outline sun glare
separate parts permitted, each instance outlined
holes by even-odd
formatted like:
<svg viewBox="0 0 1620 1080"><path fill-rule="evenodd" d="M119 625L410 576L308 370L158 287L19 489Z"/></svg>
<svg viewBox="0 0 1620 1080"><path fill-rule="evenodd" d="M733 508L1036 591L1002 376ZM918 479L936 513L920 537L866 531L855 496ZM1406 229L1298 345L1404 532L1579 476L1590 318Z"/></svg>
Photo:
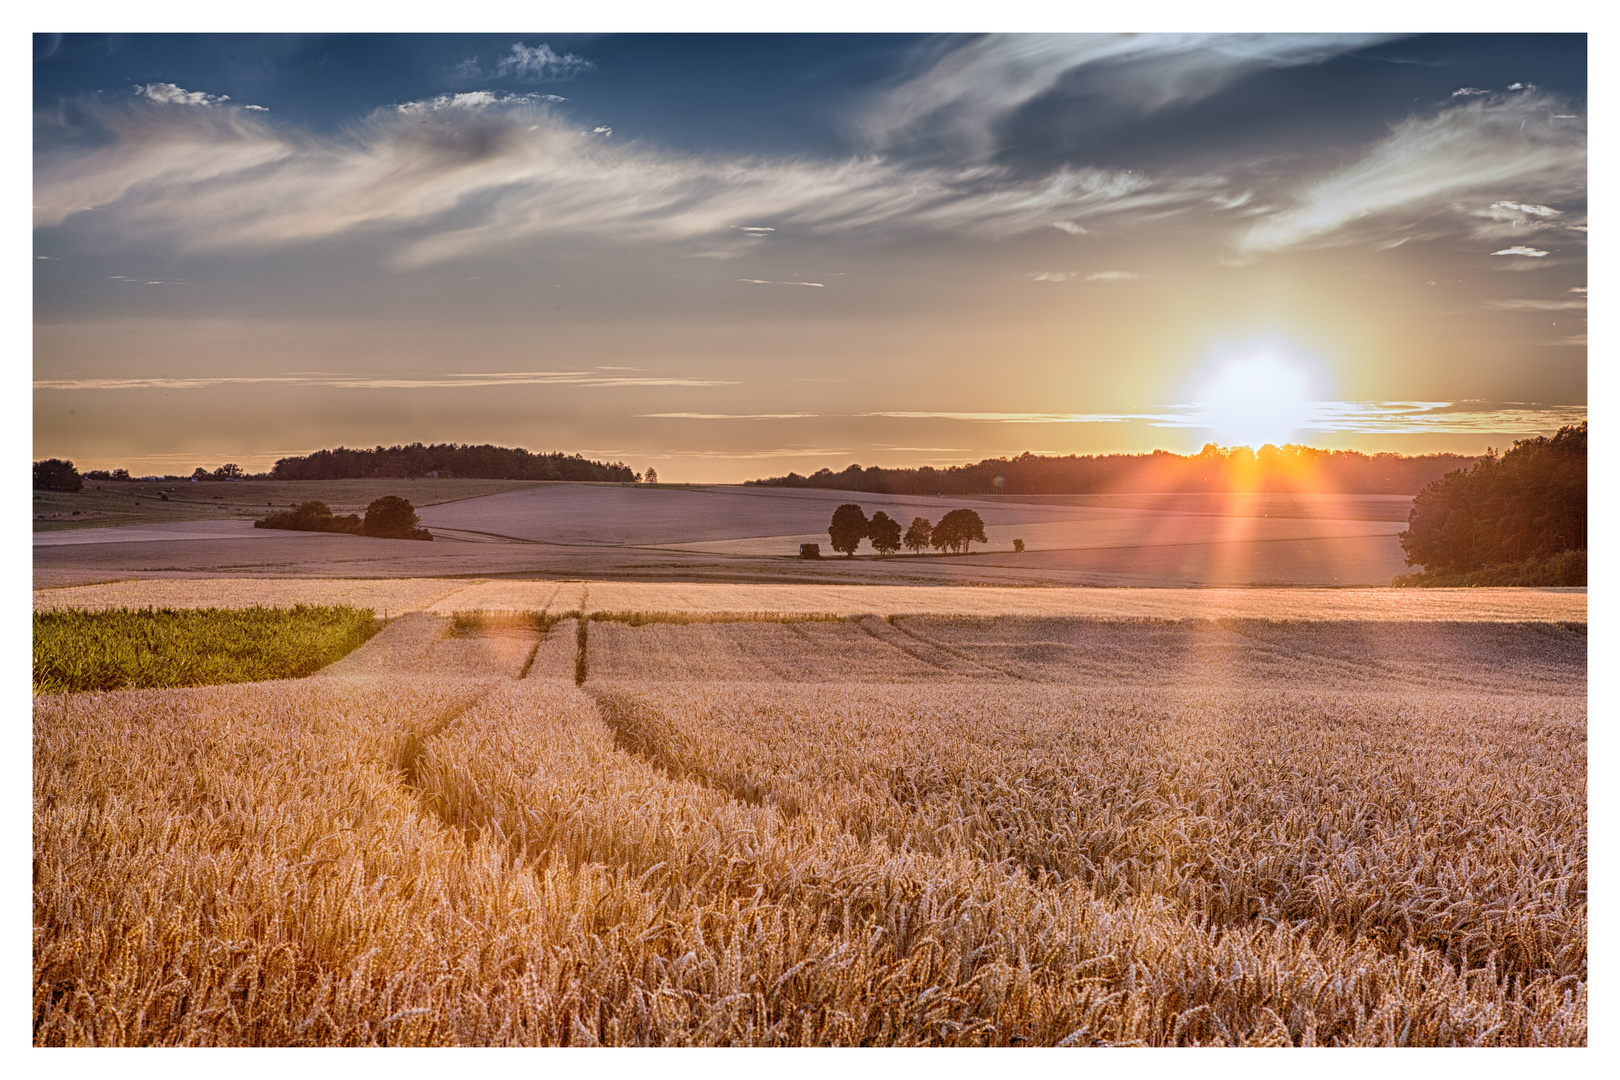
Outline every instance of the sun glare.
<svg viewBox="0 0 1620 1080"><path fill-rule="evenodd" d="M1306 373L1273 356L1260 356L1224 363L1205 392L1203 412L1219 443L1226 446L1247 446L1256 449L1268 443L1282 446L1307 421L1311 407Z"/></svg>

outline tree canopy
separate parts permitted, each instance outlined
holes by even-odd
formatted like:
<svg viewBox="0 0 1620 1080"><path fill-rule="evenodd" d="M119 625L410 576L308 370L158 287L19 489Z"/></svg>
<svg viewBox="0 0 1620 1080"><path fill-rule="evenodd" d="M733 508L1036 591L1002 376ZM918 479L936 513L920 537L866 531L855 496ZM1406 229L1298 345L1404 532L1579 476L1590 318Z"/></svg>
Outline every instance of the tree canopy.
<svg viewBox="0 0 1620 1080"><path fill-rule="evenodd" d="M1587 423L1562 427L1554 436L1516 441L1510 450L1499 456L1492 451L1467 470L1455 470L1427 485L1414 499L1407 530L1399 534L1408 565L1421 565L1430 573L1464 573L1500 565L1545 560L1567 551L1584 551L1587 544Z"/></svg>
<svg viewBox="0 0 1620 1080"><path fill-rule="evenodd" d="M848 557L852 557L860 542L868 535L869 523L859 504L847 503L839 506L835 511L828 529L832 548Z"/></svg>
<svg viewBox="0 0 1620 1080"><path fill-rule="evenodd" d="M38 490L77 492L83 488L83 480L71 460L52 458L33 462L33 489Z"/></svg>
<svg viewBox="0 0 1620 1080"><path fill-rule="evenodd" d="M931 544L938 550L966 553L970 542L988 543L981 517L974 511L967 508L949 511L932 530Z"/></svg>
<svg viewBox="0 0 1620 1080"><path fill-rule="evenodd" d="M882 556L892 554L900 549L902 542L902 535L899 523L880 510L873 515L868 526L868 536L874 549Z"/></svg>
<svg viewBox="0 0 1620 1080"><path fill-rule="evenodd" d="M367 508L363 524L364 535L374 537L397 538L417 538L419 518L410 502L398 496L387 495L374 500Z"/></svg>
<svg viewBox="0 0 1620 1080"><path fill-rule="evenodd" d="M386 448L321 450L306 456L278 459L270 475L276 480L341 479L375 477L420 477L432 472L466 478L568 481L633 482L636 473L621 463L607 464L561 453L535 454L521 448L514 449L487 445L433 444L417 443Z"/></svg>
<svg viewBox="0 0 1620 1080"><path fill-rule="evenodd" d="M914 517L903 538L903 545L918 555L931 545L932 525L928 519L921 517Z"/></svg>

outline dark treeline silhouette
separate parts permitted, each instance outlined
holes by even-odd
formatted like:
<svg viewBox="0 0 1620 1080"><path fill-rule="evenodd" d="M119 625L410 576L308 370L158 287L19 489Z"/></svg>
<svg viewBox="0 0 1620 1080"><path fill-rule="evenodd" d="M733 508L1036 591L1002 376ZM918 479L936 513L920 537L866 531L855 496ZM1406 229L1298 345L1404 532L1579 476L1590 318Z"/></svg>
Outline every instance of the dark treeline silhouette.
<svg viewBox="0 0 1620 1080"><path fill-rule="evenodd" d="M1333 492L1351 494L1414 494L1445 473L1471 464L1477 459L1453 454L1410 456L1387 453L1369 455L1354 451L1325 451L1302 446L1221 448L1209 443L1198 455L1177 455L1160 449L1150 454L1054 457L1029 454L940 469L929 467L892 469L852 465L838 473L826 468L806 477L796 473L748 482L757 485L919 495L1044 494L1255 491L1278 492Z"/></svg>
<svg viewBox="0 0 1620 1080"><path fill-rule="evenodd" d="M1437 579L1516 565L1520 578L1538 584L1585 584L1585 559L1560 558L1564 553L1585 551L1587 544L1587 423L1561 428L1554 436L1516 441L1505 454L1489 453L1467 470L1455 470L1427 485L1414 499L1407 530L1399 535L1408 565L1422 565L1429 583L1442 583ZM1537 565L1556 559L1572 575L1579 566L1579 581L1543 581ZM1511 584L1515 581L1491 579L1490 583Z"/></svg>
<svg viewBox="0 0 1620 1080"><path fill-rule="evenodd" d="M306 456L282 458L275 463L269 477L279 480L322 480L382 477L387 478L421 477L433 473L464 478L569 481L634 482L636 473L621 463L606 464L563 453L535 454L523 449L483 445L417 444L384 448L322 450Z"/></svg>
<svg viewBox="0 0 1620 1080"><path fill-rule="evenodd" d="M75 492L81 490L84 482L71 460L51 458L33 462L33 489L40 490Z"/></svg>
<svg viewBox="0 0 1620 1080"><path fill-rule="evenodd" d="M382 538L433 540L430 531L418 527L419 519L410 501L390 494L375 500L368 506L364 519L354 514L335 516L325 502L313 500L301 504L292 510L275 513L254 522L255 528L344 533Z"/></svg>

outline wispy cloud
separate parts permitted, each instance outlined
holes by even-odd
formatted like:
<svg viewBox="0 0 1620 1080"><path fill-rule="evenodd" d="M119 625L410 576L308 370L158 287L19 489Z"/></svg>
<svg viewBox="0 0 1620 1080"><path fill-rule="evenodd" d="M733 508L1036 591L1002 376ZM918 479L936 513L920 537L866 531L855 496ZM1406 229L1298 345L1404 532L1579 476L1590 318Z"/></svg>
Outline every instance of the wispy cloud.
<svg viewBox="0 0 1620 1080"><path fill-rule="evenodd" d="M664 413L638 414L638 418L663 418L709 420L744 419L789 419L816 418L821 414L809 413L766 413L728 414L685 412L666 412Z"/></svg>
<svg viewBox="0 0 1620 1080"><path fill-rule="evenodd" d="M133 93L157 104L195 106L211 106L218 105L230 100L228 95L212 95L205 92L185 90L172 83L153 83L135 86Z"/></svg>
<svg viewBox="0 0 1620 1080"><path fill-rule="evenodd" d="M1064 282L1079 276L1077 271L1037 271L1028 273L1025 276L1036 282Z"/></svg>
<svg viewBox="0 0 1620 1080"><path fill-rule="evenodd" d="M1238 244L1239 252L1250 256L1293 248L1349 243L1370 237L1401 236L1411 219L1456 213L1455 201L1485 190L1513 188L1535 192L1542 197L1535 203L1512 199L1513 213L1522 217L1528 205L1543 209L1561 196L1584 192L1586 168L1585 133L1581 126L1550 122L1562 103L1541 91L1468 97L1433 114L1405 119L1358 161L1300 191L1292 207L1258 220Z"/></svg>
<svg viewBox="0 0 1620 1080"><path fill-rule="evenodd" d="M742 282L747 283L765 285L775 285L804 286L820 288L824 288L826 284L803 281L775 281L756 279L736 279Z"/></svg>
<svg viewBox="0 0 1620 1080"><path fill-rule="evenodd" d="M886 411L855 414L859 416L906 419L940 419L990 423L1114 423L1135 420L1156 420L1160 414L1094 414L1015 412L898 411Z"/></svg>
<svg viewBox="0 0 1620 1080"><path fill-rule="evenodd" d="M496 106L531 105L562 102L567 99L551 94L513 94L496 91L480 90L467 92L440 95L430 99L403 103L395 106L397 112L410 116L454 110L464 111L481 110Z"/></svg>
<svg viewBox="0 0 1620 1080"><path fill-rule="evenodd" d="M305 373L276 376L143 377L34 380L34 390L132 390L149 389L182 390L237 385L263 384L351 389L451 389L480 387L538 385L565 385L595 387L649 386L654 387L711 387L737 385L736 381L677 377L605 375L583 372L497 372L416 376L365 376L325 373Z"/></svg>
<svg viewBox="0 0 1620 1080"><path fill-rule="evenodd" d="M1482 306L1489 310L1531 311L1585 310L1588 305L1586 299L1572 300L1525 299L1495 299L1485 301Z"/></svg>
<svg viewBox="0 0 1620 1080"><path fill-rule="evenodd" d="M1108 98L1142 114L1208 97L1245 74L1259 69L1315 63L1387 38L1391 35L1257 34L1114 34L1036 35L1012 34L925 45L925 63L919 72L882 93L856 122L859 131L873 148L886 149L921 140L941 141L959 153L983 156L995 148L998 127L1022 107L1063 85Z"/></svg>
<svg viewBox="0 0 1620 1080"><path fill-rule="evenodd" d="M675 450L654 454L640 455L655 460L692 459L744 460L780 458L825 458L851 455L853 451L846 447L799 447L741 451L715 450Z"/></svg>
<svg viewBox="0 0 1620 1080"><path fill-rule="evenodd" d="M1137 272L1118 270L1108 270L1093 273L1086 275L1084 280L1088 282L1122 282L1140 280L1145 276Z"/></svg>
<svg viewBox="0 0 1620 1080"><path fill-rule="evenodd" d="M1302 433L1401 434L1535 434L1586 420L1586 406L1548 406L1511 403L1396 401L1312 401L1297 430ZM1145 422L1151 427L1189 429L1218 427L1217 418L1202 403L1191 403L1151 412L1083 414L1027 412L876 412L857 415L887 418L949 420L983 423L1047 424L1077 424Z"/></svg>
<svg viewBox="0 0 1620 1080"><path fill-rule="evenodd" d="M362 231L397 236L395 256L400 265L418 265L519 244L536 235L635 232L646 240L714 239L738 221L765 219L815 232L863 232L877 226L984 236L1004 236L1083 218L1093 227L1110 227L1204 208L1223 183L1211 177L1156 178L1139 172L1067 167L1034 179L987 165L921 167L876 156L837 160L679 153L585 136L552 110L546 96L479 91L445 95L380 111L336 134L316 134L236 109L129 109L99 100L78 102L36 115L36 224L47 228L95 208L98 244L139 243L155 238L193 250L262 250ZM75 134L100 128L93 140Z"/></svg>
<svg viewBox="0 0 1620 1080"><path fill-rule="evenodd" d="M1492 256L1521 256L1535 258L1541 258L1551 254L1547 251L1523 245L1517 245L1507 248L1492 252Z"/></svg>
<svg viewBox="0 0 1620 1080"><path fill-rule="evenodd" d="M1518 219L1527 215L1531 217L1544 219L1561 217L1564 212L1545 205L1520 203L1504 200L1492 204L1491 211L1504 211Z"/></svg>
<svg viewBox="0 0 1620 1080"><path fill-rule="evenodd" d="M594 69L594 62L574 54L558 54L546 42L530 47L520 42L512 45L510 51L494 65L495 77L531 82L554 82L570 80Z"/></svg>

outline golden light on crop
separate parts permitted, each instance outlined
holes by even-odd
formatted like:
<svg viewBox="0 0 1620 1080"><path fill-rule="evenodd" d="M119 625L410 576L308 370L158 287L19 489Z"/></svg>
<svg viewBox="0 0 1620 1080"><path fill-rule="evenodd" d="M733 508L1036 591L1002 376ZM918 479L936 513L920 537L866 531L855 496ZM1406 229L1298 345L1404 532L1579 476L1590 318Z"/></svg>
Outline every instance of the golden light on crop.
<svg viewBox="0 0 1620 1080"><path fill-rule="evenodd" d="M1246 446L1257 449L1266 444L1283 445L1309 420L1311 408L1307 375L1303 370L1271 353L1223 362L1206 390L1203 403L1204 414L1219 443L1225 446Z"/></svg>

